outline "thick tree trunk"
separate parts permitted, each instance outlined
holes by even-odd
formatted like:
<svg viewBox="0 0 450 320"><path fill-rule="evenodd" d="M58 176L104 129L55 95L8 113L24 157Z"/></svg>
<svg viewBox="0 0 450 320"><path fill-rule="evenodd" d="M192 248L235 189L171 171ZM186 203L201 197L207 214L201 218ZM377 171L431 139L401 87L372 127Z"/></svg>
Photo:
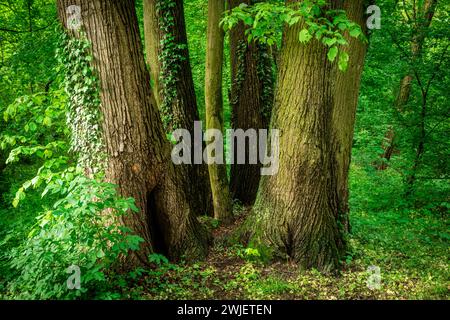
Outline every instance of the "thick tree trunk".
<svg viewBox="0 0 450 320"><path fill-rule="evenodd" d="M223 64L224 38L224 29L219 25L225 9L225 0L209 0L208 5L207 51L206 55L205 94L206 116L206 123L207 129L215 129L224 132L223 113L222 72ZM229 221L232 216L232 205L228 182L226 165L224 160L224 164L219 164L215 163L208 165L211 187L213 196L214 210L215 218L225 221ZM224 156L221 157L225 160Z"/></svg>
<svg viewBox="0 0 450 320"><path fill-rule="evenodd" d="M350 45L340 48L348 52L350 57L348 68L346 72L338 72L335 89L333 117L334 137L334 154L336 158L337 166L337 180L339 212L339 221L343 226L346 232L350 232L349 213L349 192L348 181L351 159L351 154L353 143L356 112L359 98L359 94L361 79L367 48L367 44L358 39L351 37L347 34L346 38ZM352 1L352 3L345 2L344 9L349 19L359 24L364 31L366 26L363 13L365 9L362 1Z"/></svg>
<svg viewBox="0 0 450 320"><path fill-rule="evenodd" d="M206 251L206 237L195 219L185 193L178 183L178 170L170 161L170 145L166 138L152 91L149 85L150 79L146 69L139 34L137 19L133 0L58 0L58 10L61 21L66 26L68 16L65 10L71 5L80 5L83 29L92 46L93 64L100 80L100 95L103 118L103 128L108 159L107 179L118 185L119 193L125 197L133 197L140 210L138 214L124 218L123 223L145 239L145 244L136 256L144 264L148 253L157 252L164 254L175 260L184 255L191 259L203 256Z"/></svg>
<svg viewBox="0 0 450 320"><path fill-rule="evenodd" d="M242 129L245 131L249 129L267 129L269 125L271 110L273 102L273 84L272 59L270 55L270 51L268 47L254 42L248 44L243 23L242 22L230 32L232 88L231 89L232 125L233 129ZM255 200L259 185L261 175L260 174L261 164L248 164L250 146L246 145L246 164L236 164L236 160L231 166L230 188L233 198L238 200L245 205L252 205ZM252 0L230 0L230 7L234 8L238 6L242 3L251 4Z"/></svg>
<svg viewBox="0 0 450 320"><path fill-rule="evenodd" d="M433 19L437 5L438 0L427 0L423 3L422 8L414 9L418 11L418 19L412 22L414 26L413 37L411 43L411 63L410 61L411 68L405 76L401 79L398 94L396 98L394 107L397 112L403 113L410 97L414 75L414 68L416 68L416 64L422 53L424 42L426 38L426 32L430 25ZM382 161L377 167L380 170L385 170L389 167L387 163L391 158L397 148L396 144L397 136L396 132L394 128L390 128L386 134L384 149L384 153L381 155Z"/></svg>
<svg viewBox="0 0 450 320"><path fill-rule="evenodd" d="M338 85L344 87L346 79L337 76L337 67L328 61L326 47L314 39L305 46L298 41L298 35L303 26L299 23L285 30L283 49L281 53L278 79L271 128L280 130L279 149L280 147L279 170L276 176L263 176L254 209L246 224L250 229L250 245L268 246L277 255L291 258L305 268L316 268L322 271L329 271L338 267L340 255L345 247L342 230L339 226L341 203L340 186L347 182L346 172L348 153L337 154L337 145L347 149L350 132L354 129L336 125L337 119L342 116L351 117L343 109L344 102L335 98ZM344 9L343 1L334 1L330 9ZM361 1L352 1L347 10L353 11L353 5L362 8ZM356 93L352 93L352 105ZM355 66L355 70L359 70L362 66ZM353 121L346 119L350 126ZM356 83L346 83L354 87Z"/></svg>
<svg viewBox="0 0 450 320"><path fill-rule="evenodd" d="M168 131L177 128L187 129L194 137L194 121L199 121L199 116L188 47L183 4L183 0L171 0L175 5L169 8L159 5L157 0L144 0L144 12L145 40L147 51L147 58L154 84L154 92L158 93L159 101L159 107L168 111L172 120L168 125ZM205 163L200 165L183 165L181 172L184 185L189 189L193 207L197 209L197 215L212 214L213 210L211 188L209 182L208 169ZM176 54L177 58L175 61L161 61L168 58L161 55L163 49L160 42L171 38L177 50L170 54ZM166 88L159 80L161 76L168 76L167 71L175 78L171 88ZM173 19L169 29L161 29L162 19ZM192 150L191 159L194 164L194 141L192 141L191 150ZM174 90L175 95L171 97L168 92Z"/></svg>

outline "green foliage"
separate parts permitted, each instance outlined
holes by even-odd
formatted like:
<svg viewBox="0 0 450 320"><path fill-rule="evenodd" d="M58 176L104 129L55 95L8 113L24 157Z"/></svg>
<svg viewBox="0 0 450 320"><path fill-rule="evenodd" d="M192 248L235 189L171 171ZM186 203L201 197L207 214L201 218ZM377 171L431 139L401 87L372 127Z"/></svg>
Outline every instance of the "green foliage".
<svg viewBox="0 0 450 320"><path fill-rule="evenodd" d="M65 97L61 91L56 91L51 95L44 93L38 93L33 95L20 97L15 102L8 106L4 112L3 117L5 122L14 120L7 130L3 130L0 140L0 147L4 150L12 150L9 157L6 162L11 163L17 162L21 156L25 156L29 157L34 155L42 159L47 159L52 158L54 154L61 154L67 151L67 145L63 139L68 135L68 131L64 126L65 121L64 110Z"/></svg>
<svg viewBox="0 0 450 320"><path fill-rule="evenodd" d="M84 297L98 298L97 293L101 294L106 291L110 284L112 269L120 256L128 254L129 250L137 250L142 239L132 234L130 229L118 226L115 221L124 215L129 214L129 210L138 211L132 199L122 199L116 196L116 186L85 178L80 174L71 181L65 181L63 186L57 192L61 193L62 198L55 203L52 208L44 212L37 218L37 222L24 243L11 251L10 256L12 267L17 269L20 275L10 283L9 289L13 298L30 299L70 299ZM70 291L66 284L68 277L66 270L73 264L81 268L81 290Z"/></svg>
<svg viewBox="0 0 450 320"><path fill-rule="evenodd" d="M0 112L4 112L4 107L12 103L17 97L47 91L57 82L57 75L54 68L56 61L54 54L57 44L58 35L53 28L57 22L55 18L56 14L56 6L52 0L20 0L16 1L2 1L0 12L1 29L0 36Z"/></svg>
<svg viewBox="0 0 450 320"><path fill-rule="evenodd" d="M151 254L149 257L149 262L158 266L165 265L169 264L169 263L168 259L164 256L159 254Z"/></svg>
<svg viewBox="0 0 450 320"><path fill-rule="evenodd" d="M448 30L449 15L445 5L439 6L432 23L426 31L421 54L414 59L411 50L411 43L417 36L416 24L408 20L406 14L413 18L411 3L394 11L391 4L383 1L380 5L382 11L392 11L392 15L384 16L382 29L372 33L363 76L359 105L357 113L353 153L353 162L357 164L355 174L372 182L367 184L356 183L351 186L354 197L360 199L358 206L370 211L381 211L394 208L416 208L433 207L436 212L442 211L442 203L448 202L449 143L447 138L448 122L449 77ZM408 74L412 75L411 90L408 102L400 108L395 107L401 80ZM391 144L388 133L395 130L392 157L388 160L380 157ZM415 175L415 182L412 188L414 194L407 198L404 192L412 187L408 183L408 179L411 175ZM423 154L417 158L420 141L424 142ZM388 170L376 170L383 163ZM426 104L422 96L426 92Z"/></svg>
<svg viewBox="0 0 450 320"><path fill-rule="evenodd" d="M26 192L35 189L41 190L41 199L48 199L33 210L43 210L28 235L18 246L6 251L5 256L10 262L11 273L18 275L8 283L7 298L38 299L91 297L96 292L100 295L106 293L109 285L107 279L111 280L111 269L121 256L125 256L130 250L137 250L142 239L134 235L126 228L120 226L117 219L133 210L137 210L132 199L122 199L116 195L116 186L101 182L101 175L92 180L84 176L84 170L70 165L75 160L67 154L69 149L68 131L65 127L65 105L66 99L63 91L59 90L50 94L37 94L20 98L5 111L4 118L12 123L7 131L1 135L2 147L11 149L8 164L19 163L25 159L33 159L41 164L34 178L27 180L18 190L12 202L14 208L27 201ZM78 291L69 291L66 284L68 276L65 270L72 265L78 265L82 271L82 289ZM6 245L13 235L11 232L0 245Z"/></svg>
<svg viewBox="0 0 450 320"><path fill-rule="evenodd" d="M123 199L116 194L116 186L106 183L101 173L104 161L103 147L101 139L99 102L96 78L90 65L92 58L89 54L90 47L82 34L81 40L71 39L63 35L63 47L59 53L59 60L63 67L59 69L67 75L62 89L22 96L5 109L3 119L7 125L0 137L0 148L10 153L7 162L9 168L29 162L34 164L27 172L28 180L16 189L15 195L11 201L13 206L28 213L26 219L15 224L16 228L7 233L1 232L5 237L0 243L3 258L8 261L7 265L0 264L0 271L6 270L12 275L7 278L8 284L0 283L5 289L5 298L35 299L118 298L117 293L110 292L120 278L114 269L121 258L125 258L130 251L137 250L143 240L121 225L120 220L131 211L138 211L132 199ZM81 290L69 290L66 282L69 277L66 270L74 264L81 269ZM92 178L85 177L86 169L90 169ZM36 197L34 190L40 191L41 197ZM38 220L33 226L28 221Z"/></svg>
<svg viewBox="0 0 450 320"><path fill-rule="evenodd" d="M364 34L360 26L356 23L349 20L344 10L327 10L326 7L327 2L323 0L309 0L292 4L287 6L277 1L258 2L253 5L242 4L238 7L234 8L222 21L225 31L231 30L235 25L241 21L249 28L246 31L248 42L254 40L272 46L276 44L280 33L286 25L290 27L301 23L302 28L298 36L301 43L306 44L313 39L320 41L329 49L328 58L332 63L340 52L338 65L340 70L345 71L348 66L348 54L339 47L349 44L344 35L347 33L352 37L366 41Z"/></svg>
<svg viewBox="0 0 450 320"><path fill-rule="evenodd" d="M6 109L3 120L12 122L8 130L5 130L0 137L0 141L1 149L9 151L9 156L6 161L7 164L13 164L26 159L33 159L41 164L35 177L27 181L19 188L13 201L14 207L17 207L18 203L25 198L25 191L31 188L35 188L39 187L42 181L46 181L49 185L56 182L59 177L55 177L54 172L66 168L70 159L67 155L69 147L67 140L69 132L64 126L65 120L65 97L62 91L56 91L51 95L41 93L30 96L25 96L18 99Z"/></svg>
<svg viewBox="0 0 450 320"><path fill-rule="evenodd" d="M78 156L78 164L82 167L90 170L91 172L96 173L103 170L106 157L102 135L101 124L100 99L98 92L98 81L91 66L93 58L90 52L90 45L83 32L79 38L71 37L64 33L61 34L61 46L57 53L61 67L61 71L64 71L65 77L64 85L68 100L68 111L66 117L67 124L71 131L70 151Z"/></svg>

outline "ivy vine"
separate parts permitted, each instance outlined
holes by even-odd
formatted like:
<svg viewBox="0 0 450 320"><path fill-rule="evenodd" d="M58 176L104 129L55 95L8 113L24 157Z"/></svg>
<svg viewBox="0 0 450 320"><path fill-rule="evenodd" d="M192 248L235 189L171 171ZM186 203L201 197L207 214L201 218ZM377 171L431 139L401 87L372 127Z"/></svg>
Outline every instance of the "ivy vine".
<svg viewBox="0 0 450 320"><path fill-rule="evenodd" d="M245 57L248 50L248 46L246 41L240 40L237 45L236 51L237 67L236 77L232 80L235 82L235 93L231 101L230 101L232 105L237 105L239 102L241 94L243 84L245 80L246 70L246 61Z"/></svg>
<svg viewBox="0 0 450 320"><path fill-rule="evenodd" d="M71 37L65 33L61 36L60 47L57 54L60 63L65 72L64 88L68 97L67 116L67 124L71 131L71 147L70 151L74 153L78 156L78 165L93 174L105 170L106 155L101 126L101 118L99 90L99 82L95 74L91 65L93 58L90 52L91 46L84 33L80 32L79 38Z"/></svg>
<svg viewBox="0 0 450 320"><path fill-rule="evenodd" d="M270 119L273 102L275 77L273 66L273 61L269 53L268 45L261 43L255 43L252 44L257 46L257 73L262 89L261 97L262 105L260 112L265 119ZM248 45L246 40L240 40L237 45L236 55L237 63L237 70L235 78L233 80L235 83L235 93L230 101L232 105L236 106L239 102L242 91L242 87L245 80L247 63L246 65L246 55L248 51Z"/></svg>
<svg viewBox="0 0 450 320"><path fill-rule="evenodd" d="M257 46L258 46L257 69L257 74L262 86L262 90L261 99L263 104L261 112L262 114L267 120L270 119L272 110L274 95L275 77L273 61L269 49L267 45L263 43L258 43Z"/></svg>
<svg viewBox="0 0 450 320"><path fill-rule="evenodd" d="M160 79L162 94L162 100L160 109L164 126L166 130L179 128L179 124L173 115L172 105L177 96L177 86L180 76L181 66L180 62L185 59L184 53L187 48L187 44L181 43L177 43L176 38L173 32L175 25L175 19L173 11L176 5L175 1L171 0L156 0L156 8L159 18L158 24L161 36L159 60L161 64Z"/></svg>

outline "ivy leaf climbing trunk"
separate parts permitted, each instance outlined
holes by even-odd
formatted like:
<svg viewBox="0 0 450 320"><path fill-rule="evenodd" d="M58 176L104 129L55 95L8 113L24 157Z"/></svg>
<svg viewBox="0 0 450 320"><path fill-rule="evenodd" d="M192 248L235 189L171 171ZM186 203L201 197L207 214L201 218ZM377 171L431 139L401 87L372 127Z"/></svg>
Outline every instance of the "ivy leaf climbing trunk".
<svg viewBox="0 0 450 320"><path fill-rule="evenodd" d="M187 129L194 138L194 122L200 120L197 104L188 47L183 4L183 0L144 0L144 16L145 40L147 55L147 60L154 85L154 93L157 98L159 107L165 124L166 131L169 135L173 129ZM210 214L213 210L211 188L209 182L208 169L206 164L194 164L194 143L192 139L191 150L191 164L186 164L180 169L184 186L189 190L193 207L197 208L198 215Z"/></svg>
<svg viewBox="0 0 450 320"><path fill-rule="evenodd" d="M357 76L351 75L338 76L338 66L328 60L326 46L314 38L306 44L299 43L299 34L306 25L301 21L285 29L283 46L280 55L278 80L270 129L280 129L279 147L280 151L278 174L271 176L263 176L254 208L245 226L252 246L268 247L274 255L295 260L304 268L315 268L325 272L333 270L339 266L340 257L345 248L344 231L340 223L340 213L343 199L340 193L340 186L347 183L347 172L341 162L349 156L348 151L344 156L337 153L337 146L346 147L353 128L337 121L341 114L345 119L345 124L352 126L354 109L354 99L358 92L352 92L351 102L353 111L344 111L343 97L338 97L337 87L356 86ZM333 1L322 10L355 10L358 17L362 17L362 0L348 2L344 8L344 1ZM354 69L346 72L359 72L363 62L361 58L356 58ZM295 3L300 1L288 1L288 3Z"/></svg>
<svg viewBox="0 0 450 320"><path fill-rule="evenodd" d="M244 25L242 21L230 31L231 63L231 69L232 81L230 98L232 110L232 129L241 129L245 131L249 129L268 129L273 101L274 79L272 64L272 57L268 46L254 42L248 43ZM237 164L236 160L231 166L230 188L233 198L238 200L245 205L252 205L255 200L259 185L261 164L250 164L248 153L251 146L247 145L245 150L246 154L246 164ZM231 10L243 3L249 5L254 1L247 0L229 0Z"/></svg>
<svg viewBox="0 0 450 320"><path fill-rule="evenodd" d="M58 0L58 12L61 22L66 28L73 18L67 10L70 5L79 6L81 13L82 30L92 46L93 65L100 82L100 94L103 132L108 160L106 173L108 180L118 185L118 190L121 196L134 198L139 210L138 214L123 218L123 224L131 229L145 240L144 244L128 265L137 265L147 262L147 255L152 252L162 253L175 260L183 256L189 259L201 258L206 252L207 240L204 231L197 222L183 187L179 182L179 169L172 164L170 157L170 144L167 140L150 84L150 78L145 66L143 51L141 47L138 24L133 0ZM75 31L70 31L71 36L80 37L83 33Z"/></svg>
<svg viewBox="0 0 450 320"><path fill-rule="evenodd" d="M220 24L225 8L225 0L208 0L208 7L207 49L206 55L205 94L206 116L206 123L207 129L215 129L223 135L224 130L223 115L222 71L223 67L224 41L224 31ZM225 221L231 220L232 214L232 205L228 182L227 173L223 151L223 147L215 148L215 153L209 154L209 157L222 158L224 163L212 163L208 166L214 206L214 214L216 218ZM223 145L223 141L216 141L213 137L208 143L216 143Z"/></svg>

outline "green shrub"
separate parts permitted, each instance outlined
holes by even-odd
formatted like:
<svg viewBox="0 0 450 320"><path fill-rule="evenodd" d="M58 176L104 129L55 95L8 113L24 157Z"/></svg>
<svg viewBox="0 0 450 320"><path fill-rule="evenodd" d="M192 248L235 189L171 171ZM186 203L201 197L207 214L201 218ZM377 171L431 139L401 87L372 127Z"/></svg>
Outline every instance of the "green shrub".
<svg viewBox="0 0 450 320"><path fill-rule="evenodd" d="M10 283L8 288L10 297L16 299L59 299L92 298L108 298L108 291L115 283L110 281L114 278L114 267L121 255L125 255L131 250L137 250L142 239L132 234L130 230L116 223L120 216L127 215L130 210L137 211L133 199L122 199L116 195L116 187L111 184L101 182L78 175L69 183L66 196L56 202L52 210L48 210L38 217L36 225L32 229L26 241L18 247L11 250L9 254L12 267L19 271L19 276ZM70 266L79 266L81 273L81 288L77 290L69 290L67 282L70 275L66 272Z"/></svg>

